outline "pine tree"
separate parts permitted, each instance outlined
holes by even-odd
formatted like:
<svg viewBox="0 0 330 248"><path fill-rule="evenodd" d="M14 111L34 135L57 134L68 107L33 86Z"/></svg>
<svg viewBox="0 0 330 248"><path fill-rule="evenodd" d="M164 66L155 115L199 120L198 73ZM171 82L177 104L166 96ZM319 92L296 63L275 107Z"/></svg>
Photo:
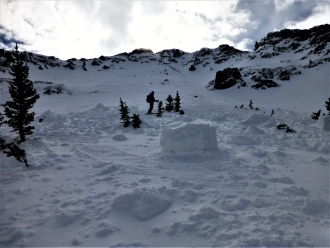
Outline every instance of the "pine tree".
<svg viewBox="0 0 330 248"><path fill-rule="evenodd" d="M329 117L330 115L330 98L327 99L329 100L325 102L325 106L328 112Z"/></svg>
<svg viewBox="0 0 330 248"><path fill-rule="evenodd" d="M0 111L0 128L4 122L4 117L2 113Z"/></svg>
<svg viewBox="0 0 330 248"><path fill-rule="evenodd" d="M6 143L4 139L0 137L0 150L2 150L6 149Z"/></svg>
<svg viewBox="0 0 330 248"><path fill-rule="evenodd" d="M311 114L312 119L317 120L319 119L321 112L321 110L317 111L319 112L313 112L312 116Z"/></svg>
<svg viewBox="0 0 330 248"><path fill-rule="evenodd" d="M250 109L253 109L253 103L251 99L249 105Z"/></svg>
<svg viewBox="0 0 330 248"><path fill-rule="evenodd" d="M0 150L4 150L6 147L5 141L4 139L0 137ZM4 121L4 118L1 112L0 113L0 127L1 127Z"/></svg>
<svg viewBox="0 0 330 248"><path fill-rule="evenodd" d="M180 103L181 99L177 90L176 96L174 100L175 102L174 106L174 110L175 112L179 112L181 107Z"/></svg>
<svg viewBox="0 0 330 248"><path fill-rule="evenodd" d="M122 101L121 97L120 99L120 109L119 111L121 115L121 120L124 127L128 127L131 122L130 120L128 107L127 107L126 103Z"/></svg>
<svg viewBox="0 0 330 248"><path fill-rule="evenodd" d="M140 128L140 126L142 122L139 115L135 114L133 114L132 118L131 116L132 120L132 126L135 128Z"/></svg>
<svg viewBox="0 0 330 248"><path fill-rule="evenodd" d="M165 109L169 112L173 110L174 108L173 102L174 100L171 95L169 95L166 100L167 101Z"/></svg>
<svg viewBox="0 0 330 248"><path fill-rule="evenodd" d="M16 42L14 57L14 62L10 66L11 71L10 73L14 78L9 84L9 92L13 101L7 101L4 105L5 110L5 114L8 119L7 124L15 130L13 131L18 131L19 135L20 142L25 142L26 136L32 134L34 127L29 124L34 121L35 112L28 112L33 106L36 102L39 97L40 97L33 85L32 81L28 79L29 73L29 68L26 63L24 66L22 58L18 51L18 47Z"/></svg>
<svg viewBox="0 0 330 248"><path fill-rule="evenodd" d="M158 117L161 117L163 113L163 109L164 110L162 101L159 101L158 105L157 114Z"/></svg>
<svg viewBox="0 0 330 248"><path fill-rule="evenodd" d="M14 156L17 161L22 162L27 166L25 167L29 167L28 162L26 157L26 153L24 149L19 148L16 144L15 144L12 143L7 145L8 149L9 147L9 151L5 151L3 152L7 154L7 157Z"/></svg>

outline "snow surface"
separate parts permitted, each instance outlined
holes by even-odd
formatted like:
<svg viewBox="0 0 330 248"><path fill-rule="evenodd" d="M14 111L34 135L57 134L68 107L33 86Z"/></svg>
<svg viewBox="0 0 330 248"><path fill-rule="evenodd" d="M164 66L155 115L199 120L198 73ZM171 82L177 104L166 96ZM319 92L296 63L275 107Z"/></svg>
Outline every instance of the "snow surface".
<svg viewBox="0 0 330 248"><path fill-rule="evenodd" d="M67 89L63 94L45 95L40 84L36 84L41 97L33 108L36 113L34 133L21 145L26 151L30 167L26 168L14 159L0 153L1 179L1 221L0 246L58 247L79 246L83 247L136 246L176 247L181 246L246 246L250 247L329 246L329 155L330 151L329 132L320 127L309 115L322 108L329 94L329 67L327 63L311 68L300 68L302 74L292 77L290 81L281 83L282 87L263 90L235 87L221 91L209 91L204 88L210 80L214 79L216 71L232 65L258 67L265 64L270 67L291 59L297 54L289 53L268 60L257 58L253 60L229 60L222 64L211 64L207 67L198 66L196 71L189 72L189 65L173 68L166 64L126 62L103 71L87 64L88 71L58 67L40 71L30 63L30 79L61 84ZM185 115L166 111L161 118L154 115L143 115L149 108L144 98L153 89L156 99L163 100L179 91ZM119 96L128 104L131 113L140 114L142 122L141 128L121 127L119 111ZM3 80L0 84L1 105L9 99L7 83ZM4 124L0 134L9 141L15 139L15 134ZM248 105L251 98L260 111L236 108L242 104ZM286 133L276 128L276 124L287 124L297 133ZM9 73L2 73L1 78L10 78ZM271 109L276 113L271 118Z"/></svg>

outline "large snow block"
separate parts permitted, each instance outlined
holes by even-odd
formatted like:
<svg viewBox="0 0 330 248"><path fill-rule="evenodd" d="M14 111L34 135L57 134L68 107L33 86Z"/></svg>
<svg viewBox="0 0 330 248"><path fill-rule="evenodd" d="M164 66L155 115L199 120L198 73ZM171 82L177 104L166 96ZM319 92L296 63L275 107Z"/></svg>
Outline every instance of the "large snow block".
<svg viewBox="0 0 330 248"><path fill-rule="evenodd" d="M270 128L276 126L276 120L274 117L268 116L261 114L253 114L250 116L245 120L238 122L238 124L250 126L254 126L265 127Z"/></svg>
<svg viewBox="0 0 330 248"><path fill-rule="evenodd" d="M216 136L216 129L207 124L194 123L178 122L173 122L165 127L161 135L160 142L163 152L174 153L197 152L217 149L218 147Z"/></svg>
<svg viewBox="0 0 330 248"><path fill-rule="evenodd" d="M321 116L318 121L317 120L316 126L324 130L329 131L330 131L330 116Z"/></svg>

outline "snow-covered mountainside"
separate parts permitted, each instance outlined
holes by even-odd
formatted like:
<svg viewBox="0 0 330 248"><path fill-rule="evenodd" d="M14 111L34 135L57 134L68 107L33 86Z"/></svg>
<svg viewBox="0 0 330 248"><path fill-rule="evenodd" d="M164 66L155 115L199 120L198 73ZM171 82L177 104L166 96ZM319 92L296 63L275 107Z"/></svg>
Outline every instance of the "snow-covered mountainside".
<svg viewBox="0 0 330 248"><path fill-rule="evenodd" d="M193 53L172 49L154 53L148 49L137 49L131 52L91 59L75 59L63 60L27 52L23 53L30 70L30 78L41 96L32 110L36 112L34 133L20 146L26 150L30 167L26 168L13 158L0 153L1 186L0 193L1 202L0 245L5 247L76 246L130 247L137 246L176 247L180 246L289 247L329 247L330 220L329 215L329 156L330 152L328 118L323 115L319 121L311 119L312 113L320 109L326 115L325 102L329 96L330 25L326 24L307 30L283 30L271 33L257 43L254 52L241 51L225 44L214 49L203 48ZM153 90L156 98L164 102L170 93L174 97L177 91L182 98L181 107L185 114L165 111L162 117L145 114L149 107L145 100L148 93ZM0 55L0 105L9 100L8 83L11 79L8 66L11 59L11 52L1 50ZM125 127L120 123L119 104L120 97L126 102L131 114L139 114L142 121L141 128ZM1 128L0 135L9 142L17 137L5 123ZM286 132L277 128L280 123L289 127L296 132Z"/></svg>

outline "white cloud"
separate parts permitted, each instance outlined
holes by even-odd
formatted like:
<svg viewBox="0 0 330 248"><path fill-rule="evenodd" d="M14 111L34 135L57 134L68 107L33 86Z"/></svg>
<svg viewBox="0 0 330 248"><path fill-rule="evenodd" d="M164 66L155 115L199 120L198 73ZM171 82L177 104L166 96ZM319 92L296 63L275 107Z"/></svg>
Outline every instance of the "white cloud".
<svg viewBox="0 0 330 248"><path fill-rule="evenodd" d="M306 19L302 21L298 22L293 21L289 21L285 23L285 27L291 29L305 29L313 27L322 24L330 23L330 6L328 5L319 5L321 6L316 6L313 10L313 14Z"/></svg>
<svg viewBox="0 0 330 248"><path fill-rule="evenodd" d="M5 37L6 46L10 40L20 40L29 45L24 45L23 49L36 50L43 54L56 56L63 59L84 57L86 58L97 57L101 55L112 55L142 47L151 49L155 52L165 49L176 48L189 52L196 51L203 47L214 48L224 43L244 49L252 48L254 41L259 40L272 30L286 28L307 28L329 22L329 1L290 0L260 1L249 1L243 0L231 1L93 1L2 1L0 11L1 24L4 28L0 30L0 38Z"/></svg>

